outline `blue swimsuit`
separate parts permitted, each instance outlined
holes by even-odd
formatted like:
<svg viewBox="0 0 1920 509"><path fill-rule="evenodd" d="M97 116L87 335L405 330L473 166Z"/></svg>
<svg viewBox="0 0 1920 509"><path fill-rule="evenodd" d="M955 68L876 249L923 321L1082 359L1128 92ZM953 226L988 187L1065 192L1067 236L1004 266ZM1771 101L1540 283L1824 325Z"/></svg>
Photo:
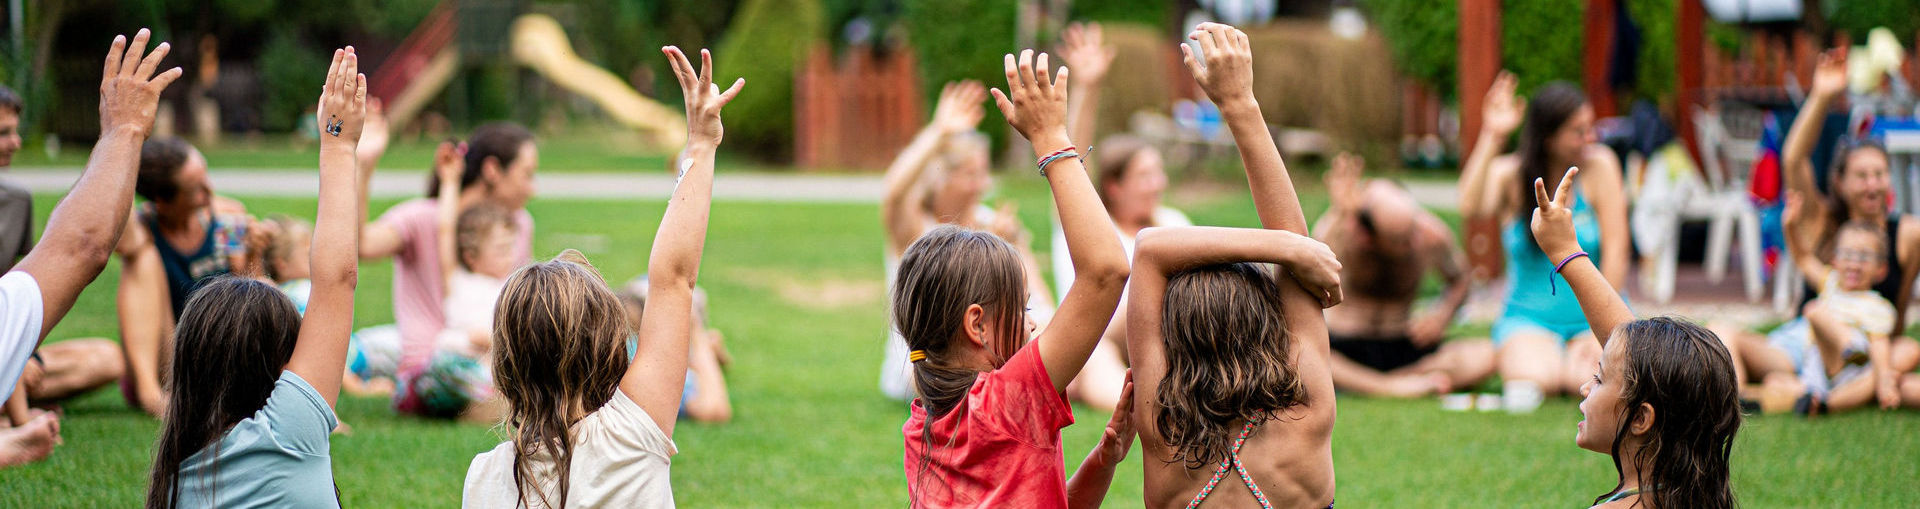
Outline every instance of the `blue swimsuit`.
<svg viewBox="0 0 1920 509"><path fill-rule="evenodd" d="M1525 220L1508 220L1501 237L1505 250L1505 272L1508 295L1503 313L1493 325L1492 339L1497 347L1513 334L1522 332L1545 333L1556 337L1563 344L1570 339L1590 329L1575 295L1561 283L1555 283L1562 288L1558 293L1549 289L1549 277L1559 278L1554 273L1554 266L1561 260L1549 260L1531 237L1529 221ZM1572 211L1576 237L1582 250L1587 251L1595 264L1599 264L1600 230L1594 211L1583 195L1576 190Z"/></svg>

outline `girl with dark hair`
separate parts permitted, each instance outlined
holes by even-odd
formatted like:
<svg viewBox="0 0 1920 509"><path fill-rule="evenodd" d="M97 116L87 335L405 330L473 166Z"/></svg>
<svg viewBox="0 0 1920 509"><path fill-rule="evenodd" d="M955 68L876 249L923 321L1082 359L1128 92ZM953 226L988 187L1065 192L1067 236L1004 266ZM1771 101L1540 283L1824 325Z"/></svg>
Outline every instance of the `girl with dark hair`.
<svg viewBox="0 0 1920 509"><path fill-rule="evenodd" d="M442 254L439 199L452 199L461 213L484 203L508 211L511 220L499 258L511 268L530 263L534 223L524 207L534 192L533 176L540 161L532 133L520 125L502 122L479 126L464 144L444 143L436 152L428 195L397 204L362 229L360 253L361 259L394 259L393 296L395 327L376 327L363 330L356 335L380 343L396 342L389 337L398 333L402 354L398 362L394 406L403 413L438 418L457 418L473 422L498 422L501 405L477 396L492 392L483 387L486 369L459 352L438 348L436 339L449 327L446 305L449 267L447 261L459 258ZM369 121L369 140L359 150L362 202L374 168L386 144L385 121L376 112ZM458 174L457 185L442 185L441 173Z"/></svg>
<svg viewBox="0 0 1920 509"><path fill-rule="evenodd" d="M1595 142L1593 109L1578 87L1558 81L1539 88L1529 102L1515 96L1516 77L1503 72L1487 92L1480 139L1464 165L1459 188L1462 215L1469 221L1496 220L1501 223L1505 260L1507 295L1504 313L1495 321L1491 336L1499 357L1498 372L1510 388L1529 387L1543 394L1574 393L1585 380L1584 371L1602 352L1579 311L1578 302L1570 296L1537 291L1554 263L1537 249L1526 226L1528 188L1534 180L1543 179L1550 185L1559 185L1560 169L1581 166L1583 181L1575 183L1572 207L1582 247L1592 252L1611 286L1621 289L1626 281L1630 258L1630 240L1620 164L1611 151ZM1517 153L1500 155L1510 133L1523 127Z"/></svg>
<svg viewBox="0 0 1920 509"><path fill-rule="evenodd" d="M1074 421L1063 392L1088 359L1119 302L1129 268L1066 129L1067 70L1049 73L1047 55L1025 50L1018 56L1006 55L1004 63L1009 93L993 89L997 105L1013 127L1032 142L1040 173L1049 180L1079 276L1054 319L1035 337L1026 315L1028 271L1016 247L994 234L951 225L936 227L906 248L892 292L892 320L907 344L917 398L901 431L904 439L904 467L911 506L1064 507L1072 500L1099 502L1120 455L1096 453L1088 459L1110 463L1085 465L1073 481L1065 479L1060 430Z"/></svg>
<svg viewBox="0 0 1920 509"><path fill-rule="evenodd" d="M492 374L508 407L505 429L513 439L475 457L468 471L463 492L464 508L673 507L668 458L678 452L671 438L688 368L693 295L708 225L715 154L723 136L721 109L743 89L743 78L723 92L713 83L711 54L702 50L702 65L696 69L675 46L662 50L668 57L685 96L689 138L681 168L681 178L662 218L649 259L649 304L640 319L636 353L628 354L626 343L630 329L622 304L591 264L576 251L567 250L552 260L518 269L504 282L493 326Z"/></svg>
<svg viewBox="0 0 1920 509"><path fill-rule="evenodd" d="M1616 486L1593 500L1594 507L1667 509L1682 508L1731 509L1737 505L1730 484L1730 454L1742 418L1732 357L1717 335L1701 326L1668 317L1637 320L1581 246L1576 227L1576 199L1570 180L1582 170L1570 167L1550 197L1544 179L1534 179L1536 208L1530 230L1542 251L1556 260L1565 260L1557 270L1572 291L1603 350L1597 366L1584 369L1590 375L1580 389L1583 420L1577 424L1576 443L1583 449L1612 455L1617 477Z"/></svg>
<svg viewBox="0 0 1920 509"><path fill-rule="evenodd" d="M1116 228L1127 256L1131 259L1138 232L1149 227L1193 225L1183 212L1162 204L1162 196L1168 185L1162 153L1146 140L1122 133L1100 139L1098 144L1079 147L1094 158L1088 170L1094 177L1096 191ZM1115 56L1114 48L1104 44L1103 28L1097 23L1071 24L1063 34L1062 60L1072 69L1078 85L1071 92L1069 103L1069 128L1072 139L1090 142L1096 138L1100 86ZM1113 410L1118 403L1127 367L1125 355L1126 305L1124 296L1118 312L1082 372L1068 388L1068 394L1076 400L1102 410ZM1068 288L1075 279L1070 253L1065 248L1065 235L1055 222L1051 256L1056 288Z"/></svg>
<svg viewBox="0 0 1920 509"><path fill-rule="evenodd" d="M1339 265L1328 247L1306 236L1307 223L1288 173L1252 94L1252 57L1247 35L1227 25L1203 23L1188 37L1200 43L1204 62L1183 44L1187 67L1220 110L1240 149L1262 229L1176 227L1147 229L1140 233L1129 290L1128 347L1138 385L1134 403L1145 455L1145 505L1149 507L1196 506L1212 500L1216 506L1331 507L1336 492L1331 444L1335 413L1334 389L1329 369L1328 335L1321 310L1340 302Z"/></svg>
<svg viewBox="0 0 1920 509"><path fill-rule="evenodd" d="M327 248L310 250L312 290L304 320L290 300L271 283L249 278L220 278L198 290L186 304L174 336L172 358L191 361L175 363L166 386L169 398L156 450L146 507L151 508L268 505L283 507L339 507L333 480L328 438L337 421L332 407L340 389L353 313L353 292L357 281L354 150L363 125L366 78L357 72L357 58L351 46L335 52L318 109L318 121L330 129L321 136L320 181L316 244Z"/></svg>
<svg viewBox="0 0 1920 509"><path fill-rule="evenodd" d="M1807 245L1821 264L1830 264L1842 226L1854 221L1880 227L1885 247L1876 262L1886 269L1883 276L1870 281L1871 290L1893 304L1892 331L1886 349L1874 348L1875 367L1900 376L1859 377L1851 382L1859 387L1835 386L1834 392L1880 393L1883 408L1902 403L1920 407L1920 375L1911 373L1920 362L1920 343L1905 336L1906 313L1913 292L1912 285L1920 271L1920 218L1891 212L1890 161L1886 149L1869 140L1842 139L1824 176L1824 186L1817 184L1811 154L1818 143L1827 110L1847 91L1846 53L1843 48L1820 55L1807 98L1786 137L1781 154L1787 191L1805 197L1798 231L1787 231L1791 242ZM1795 410L1816 411L1827 396L1817 380L1794 379L1794 373L1816 356L1815 339L1807 320L1795 319L1763 337L1735 327L1720 327L1739 361L1743 383L1766 381L1767 389L1758 394L1764 411L1783 411L1788 407L1780 402L1801 399ZM1810 302L1826 289L1809 281L1804 297Z"/></svg>

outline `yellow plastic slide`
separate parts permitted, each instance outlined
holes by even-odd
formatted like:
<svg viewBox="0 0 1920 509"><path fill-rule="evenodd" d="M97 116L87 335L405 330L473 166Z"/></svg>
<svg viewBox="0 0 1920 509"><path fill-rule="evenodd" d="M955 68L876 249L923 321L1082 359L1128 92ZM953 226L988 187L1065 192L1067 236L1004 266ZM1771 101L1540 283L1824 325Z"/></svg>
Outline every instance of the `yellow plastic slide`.
<svg viewBox="0 0 1920 509"><path fill-rule="evenodd" d="M686 121L679 111L666 107L641 95L619 77L578 57L574 52L560 24L548 15L528 14L516 19L511 28L511 52L517 62L530 68L558 86L593 101L619 123L641 131L660 147L670 149L681 147L686 141Z"/></svg>

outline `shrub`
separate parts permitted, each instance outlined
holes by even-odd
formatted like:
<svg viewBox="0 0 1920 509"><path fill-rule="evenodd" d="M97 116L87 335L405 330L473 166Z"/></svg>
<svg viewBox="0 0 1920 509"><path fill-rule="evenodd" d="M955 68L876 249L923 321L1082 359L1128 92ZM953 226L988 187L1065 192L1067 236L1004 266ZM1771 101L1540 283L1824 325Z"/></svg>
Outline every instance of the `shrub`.
<svg viewBox="0 0 1920 509"><path fill-rule="evenodd" d="M723 88L731 84L731 77L746 77L749 88L728 106L729 118L741 119L728 125L728 145L740 148L763 158L784 160L791 156L794 137L793 75L811 45L822 41L824 36L824 13L818 0L749 0L743 4L717 50L719 67L716 80ZM690 50L690 59L698 60L697 50Z"/></svg>
<svg viewBox="0 0 1920 509"><path fill-rule="evenodd" d="M930 109L944 83L964 79L978 80L990 87L1005 87L1002 55L1015 51L1018 0L905 0L903 15L923 80L923 91ZM981 123L982 131L991 135L997 144L1005 140L1007 129L997 128L1006 124L997 108L989 105Z"/></svg>

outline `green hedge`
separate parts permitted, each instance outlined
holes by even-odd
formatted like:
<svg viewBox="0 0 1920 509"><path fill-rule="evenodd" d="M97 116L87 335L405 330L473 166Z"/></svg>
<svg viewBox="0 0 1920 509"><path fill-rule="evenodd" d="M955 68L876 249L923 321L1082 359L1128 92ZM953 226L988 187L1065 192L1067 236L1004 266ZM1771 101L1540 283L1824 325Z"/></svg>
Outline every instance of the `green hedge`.
<svg viewBox="0 0 1920 509"><path fill-rule="evenodd" d="M1891 30L1895 36L1910 51L1914 51L1916 30L1920 30L1920 1L1912 0L1846 0L1823 2L1828 10L1828 19L1832 28L1846 31L1856 43L1864 43L1868 32L1875 27L1885 27Z"/></svg>
<svg viewBox="0 0 1920 509"><path fill-rule="evenodd" d="M917 55L928 107L932 105L944 83L964 79L978 80L987 86L1004 88L1003 55L1016 50L1016 30L1017 0L906 0L902 17ZM987 106L981 130L993 136L997 146L1006 137L1005 121L996 107Z"/></svg>
<svg viewBox="0 0 1920 509"><path fill-rule="evenodd" d="M1562 0L1505 0L1501 12L1503 65L1519 77L1523 93L1549 81L1582 82L1585 3ZM1452 100L1458 96L1458 2L1420 2L1409 0L1363 0L1361 5L1389 43L1400 71L1416 81L1429 84ZM1656 99L1670 96L1675 88L1675 32L1676 0L1624 0L1634 23L1642 30L1635 82L1627 89L1638 97ZM1719 36L1726 29L1709 24L1708 31Z"/></svg>
<svg viewBox="0 0 1920 509"><path fill-rule="evenodd" d="M794 134L793 78L796 68L810 46L824 39L824 12L818 0L749 0L743 4L715 53L723 55L717 64L723 88L731 83L729 77L739 76L747 79L746 90L728 105L728 118L738 119L728 124L728 145L763 158L786 160L792 153ZM690 58L698 60L695 52Z"/></svg>

